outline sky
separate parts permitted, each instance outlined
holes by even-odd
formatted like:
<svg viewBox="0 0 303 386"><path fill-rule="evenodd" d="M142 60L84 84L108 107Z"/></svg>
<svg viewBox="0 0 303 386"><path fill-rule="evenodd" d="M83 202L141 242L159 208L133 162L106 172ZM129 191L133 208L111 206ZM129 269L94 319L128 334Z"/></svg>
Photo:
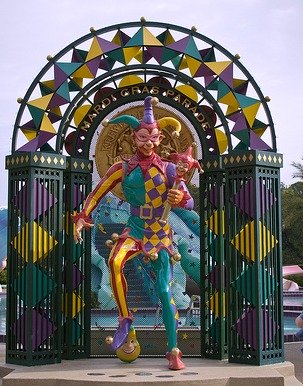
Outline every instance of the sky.
<svg viewBox="0 0 303 386"><path fill-rule="evenodd" d="M75 40L89 33L92 26L97 29L116 24L140 20L143 15L147 20L178 25L187 28L196 27L198 32L219 44L233 54L240 54L242 63L253 77L264 95L270 97L269 107L274 123L277 142L277 151L283 155L285 165L281 170L281 181L287 185L297 182L292 176L295 171L292 162L302 162L303 150L300 134L303 117L302 95L303 87L302 75L303 49L302 39L303 35L303 0L192 0L188 2L179 0L170 1L160 0L147 1L143 0L88 0L84 2L77 0L29 0L17 2L12 0L1 0L0 26L0 50L1 54L0 67L1 78L0 109L0 154L2 161L0 165L0 174L2 189L0 189L0 206L7 206L8 172L5 168L5 156L11 154L11 138L16 117L19 107L17 97L23 97L36 76L47 63L46 57L50 54L53 56Z"/></svg>

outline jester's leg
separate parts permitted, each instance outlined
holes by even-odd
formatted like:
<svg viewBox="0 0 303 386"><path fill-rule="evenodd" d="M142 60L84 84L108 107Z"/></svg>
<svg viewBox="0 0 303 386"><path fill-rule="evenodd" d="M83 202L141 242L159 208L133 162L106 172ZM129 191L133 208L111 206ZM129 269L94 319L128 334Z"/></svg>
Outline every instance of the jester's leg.
<svg viewBox="0 0 303 386"><path fill-rule="evenodd" d="M174 302L171 289L172 273L172 266L168 252L163 248L159 253L158 259L152 262L153 267L157 278L157 292L162 304L162 308L163 320L165 327L168 340L168 350L166 357L169 361L169 368L173 370L179 370L185 368L185 366L181 360L182 352L177 347L177 338L178 318L179 318L177 309Z"/></svg>
<svg viewBox="0 0 303 386"><path fill-rule="evenodd" d="M121 347L127 338L133 319L132 315L129 311L126 298L128 286L125 277L123 273L123 269L126 262L134 257L138 252L136 242L130 239L126 239L122 240L118 240L111 251L108 264L110 271L110 283L119 311L119 326L115 333L110 347L115 351L120 347Z"/></svg>

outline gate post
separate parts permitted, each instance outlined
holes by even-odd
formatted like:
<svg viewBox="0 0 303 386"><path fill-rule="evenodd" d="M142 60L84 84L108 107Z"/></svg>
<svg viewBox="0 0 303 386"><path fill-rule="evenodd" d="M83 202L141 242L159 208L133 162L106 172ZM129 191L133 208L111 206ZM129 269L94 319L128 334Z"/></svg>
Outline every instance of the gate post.
<svg viewBox="0 0 303 386"><path fill-rule="evenodd" d="M8 273L6 335L6 361L13 364L30 365L56 363L61 361L61 320L62 316L61 303L62 231L63 171L65 167L65 157L61 155L39 152L21 152L6 157L6 167L9 171L8 214L8 250L7 269Z"/></svg>
<svg viewBox="0 0 303 386"><path fill-rule="evenodd" d="M64 214L64 254L63 287L63 359L71 359L86 358L90 356L91 314L91 239L90 231L82 231L83 242L76 244L73 235L74 224L70 216L81 210L83 205L84 200L90 191L92 183L92 162L86 159L67 157L67 166L64 178L64 201L65 205Z"/></svg>
<svg viewBox="0 0 303 386"><path fill-rule="evenodd" d="M226 314L226 270L224 246L224 217L225 209L224 194L225 186L224 171L220 156L208 156L204 157L202 166L205 172L200 176L200 193L201 239L201 330L201 351L203 356L214 359L222 359L226 357L227 353L227 334L226 330L227 326Z"/></svg>
<svg viewBox="0 0 303 386"><path fill-rule="evenodd" d="M226 250L229 291L228 311L229 323L228 327L229 335L228 353L230 362L261 365L284 361L284 357L282 264L281 226L280 169L282 165L282 155L274 153L253 150L244 152L234 152L221 158L226 171Z"/></svg>

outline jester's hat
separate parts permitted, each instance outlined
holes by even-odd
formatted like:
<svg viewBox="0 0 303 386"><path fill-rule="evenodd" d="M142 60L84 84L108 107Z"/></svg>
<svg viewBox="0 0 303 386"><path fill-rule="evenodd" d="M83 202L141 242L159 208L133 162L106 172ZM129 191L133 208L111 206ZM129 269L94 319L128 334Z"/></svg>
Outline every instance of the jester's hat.
<svg viewBox="0 0 303 386"><path fill-rule="evenodd" d="M171 153L169 157L176 165L179 160L185 162L183 163L188 163L189 167L189 169L195 168L199 170L199 172L202 172L202 169L199 163L192 155L193 147L198 145L195 144L197 143L193 143L190 147L188 147L186 151L182 153Z"/></svg>
<svg viewBox="0 0 303 386"><path fill-rule="evenodd" d="M178 136L181 130L181 126L180 122L176 119L172 117L164 117L158 120L154 120L153 108L159 101L157 97L147 96L144 101L144 113L143 117L140 121L135 117L131 115L122 115L117 117L110 120L105 120L101 123L105 126L109 124L120 123L125 123L129 125L134 131L144 128L151 130L157 128L160 130L167 126L171 125L175 129L172 134L174 136Z"/></svg>

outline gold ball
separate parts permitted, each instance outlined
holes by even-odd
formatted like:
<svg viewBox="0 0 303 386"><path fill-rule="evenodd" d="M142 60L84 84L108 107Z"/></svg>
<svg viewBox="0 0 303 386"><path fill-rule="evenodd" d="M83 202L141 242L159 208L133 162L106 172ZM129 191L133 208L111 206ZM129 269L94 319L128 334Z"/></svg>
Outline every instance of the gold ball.
<svg viewBox="0 0 303 386"><path fill-rule="evenodd" d="M177 262L181 260L181 254L179 252L175 252L177 253L174 253L172 257L173 257L173 259Z"/></svg>
<svg viewBox="0 0 303 386"><path fill-rule="evenodd" d="M153 105L157 105L155 104L159 103L159 99L157 97L153 97L151 100L151 104Z"/></svg>
<svg viewBox="0 0 303 386"><path fill-rule="evenodd" d="M24 98L19 97L18 99L17 97L17 102L20 103L22 103L23 99Z"/></svg>
<svg viewBox="0 0 303 386"><path fill-rule="evenodd" d="M112 248L113 246L113 241L111 240L106 240L105 244L108 248Z"/></svg>
<svg viewBox="0 0 303 386"><path fill-rule="evenodd" d="M235 58L238 59L240 59L241 58L239 54L235 54Z"/></svg>
<svg viewBox="0 0 303 386"><path fill-rule="evenodd" d="M176 347L175 347L171 350L171 354L174 356L178 356L180 352L180 350Z"/></svg>
<svg viewBox="0 0 303 386"><path fill-rule="evenodd" d="M112 344L113 340L113 337L111 336L107 336L105 340L106 344L108 344L108 345Z"/></svg>
<svg viewBox="0 0 303 386"><path fill-rule="evenodd" d="M90 27L90 32L95 32L96 31L94 27Z"/></svg>
<svg viewBox="0 0 303 386"><path fill-rule="evenodd" d="M47 55L47 58L45 58L49 61L51 61L53 59L52 55Z"/></svg>
<svg viewBox="0 0 303 386"><path fill-rule="evenodd" d="M112 239L115 243L119 238L119 237L118 233L113 233L111 236Z"/></svg>
<svg viewBox="0 0 303 386"><path fill-rule="evenodd" d="M150 260L154 261L158 259L158 253L154 253L150 254L149 259L150 257Z"/></svg>
<svg viewBox="0 0 303 386"><path fill-rule="evenodd" d="M265 96L265 101L268 102L272 99L268 96Z"/></svg>
<svg viewBox="0 0 303 386"><path fill-rule="evenodd" d="M141 22L144 23L146 22L146 20L144 16L143 15L140 19Z"/></svg>
<svg viewBox="0 0 303 386"><path fill-rule="evenodd" d="M107 125L108 127L109 121L108 119L104 119L101 123L102 123L102 125L106 127Z"/></svg>
<svg viewBox="0 0 303 386"><path fill-rule="evenodd" d="M196 32L197 30L196 26L192 26L191 29L191 31Z"/></svg>

